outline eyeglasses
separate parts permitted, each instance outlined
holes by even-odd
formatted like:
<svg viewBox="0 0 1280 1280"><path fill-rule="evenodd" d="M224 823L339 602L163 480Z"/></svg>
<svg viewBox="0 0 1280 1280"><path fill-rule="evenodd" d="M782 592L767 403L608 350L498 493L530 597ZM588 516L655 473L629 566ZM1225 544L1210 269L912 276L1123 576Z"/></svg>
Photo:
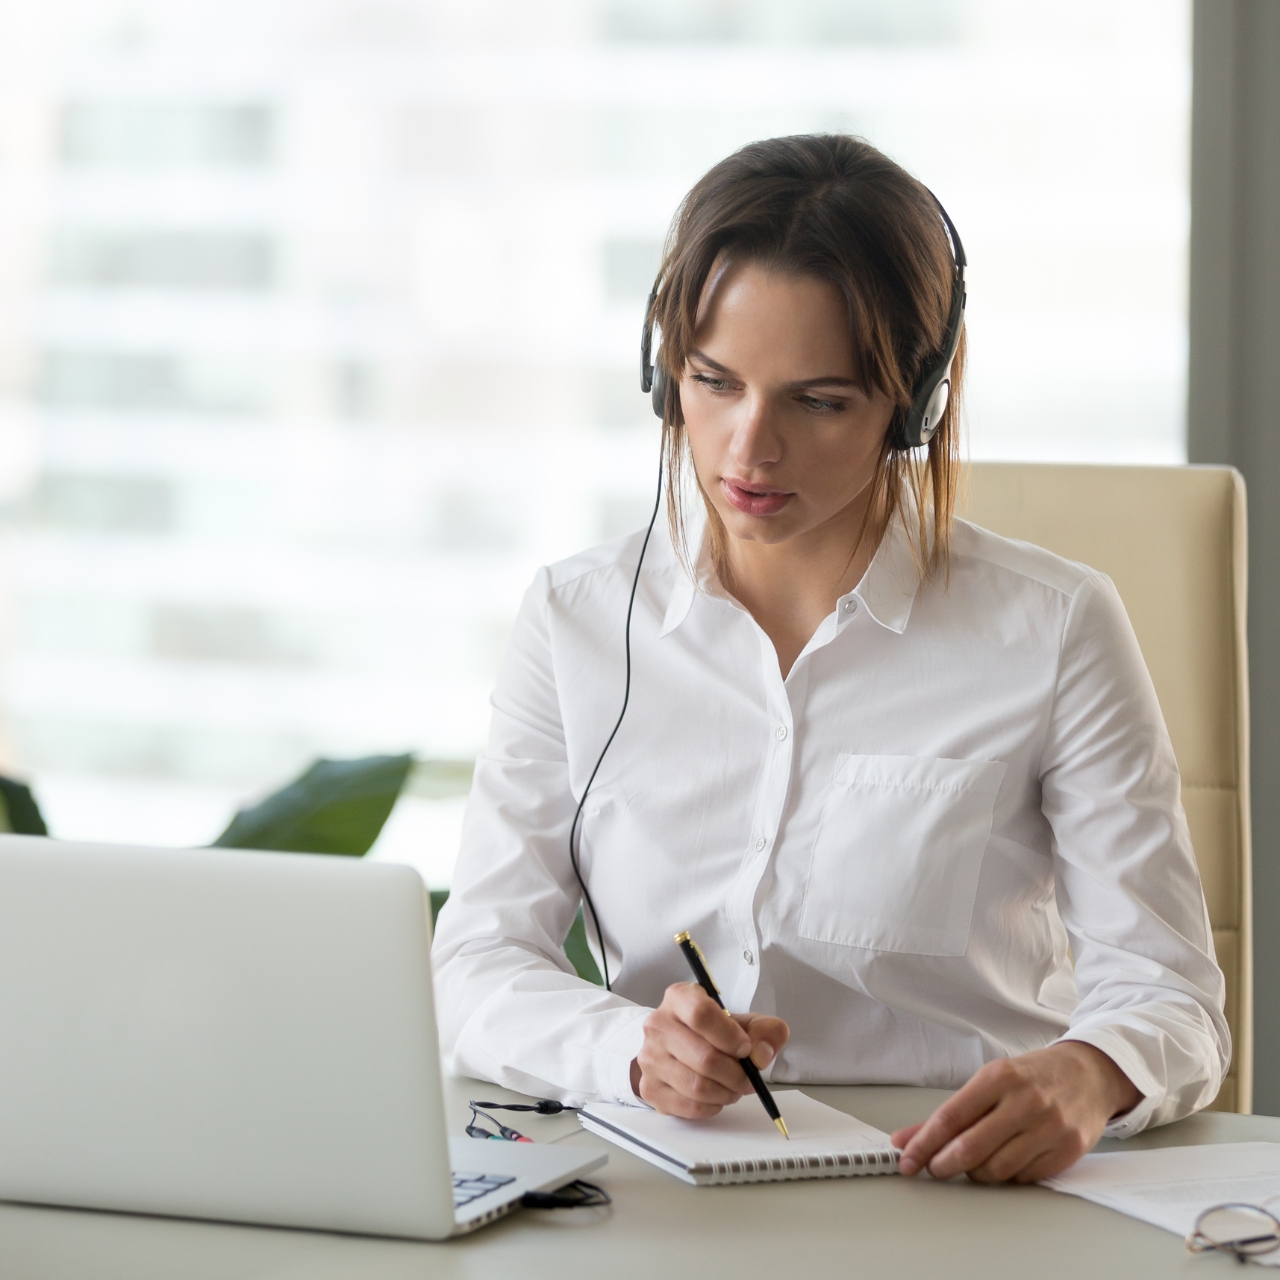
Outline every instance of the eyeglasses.
<svg viewBox="0 0 1280 1280"><path fill-rule="evenodd" d="M1249 1258L1280 1250L1280 1220L1258 1205L1232 1202L1213 1206L1205 1210L1197 1217L1192 1231L1186 1238L1186 1248L1193 1252L1218 1251L1228 1253L1242 1263Z"/></svg>

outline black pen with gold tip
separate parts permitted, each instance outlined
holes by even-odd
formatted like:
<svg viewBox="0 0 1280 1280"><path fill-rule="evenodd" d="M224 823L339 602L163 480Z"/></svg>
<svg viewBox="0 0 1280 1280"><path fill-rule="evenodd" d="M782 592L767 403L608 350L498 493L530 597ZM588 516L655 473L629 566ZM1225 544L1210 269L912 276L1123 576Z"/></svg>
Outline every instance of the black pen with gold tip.
<svg viewBox="0 0 1280 1280"><path fill-rule="evenodd" d="M702 951L686 930L674 936L675 941L686 957L695 979L710 998L731 1017L724 1005L718 989L710 975ZM748 1056L738 1060L770 1118L785 1138L789 1138L786 1125L773 1098L758 1069Z"/></svg>

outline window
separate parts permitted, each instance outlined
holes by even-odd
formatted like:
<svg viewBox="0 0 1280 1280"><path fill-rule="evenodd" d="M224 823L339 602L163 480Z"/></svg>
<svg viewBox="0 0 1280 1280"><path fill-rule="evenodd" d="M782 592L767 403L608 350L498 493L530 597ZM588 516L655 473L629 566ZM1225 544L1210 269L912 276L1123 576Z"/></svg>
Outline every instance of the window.
<svg viewBox="0 0 1280 1280"><path fill-rule="evenodd" d="M658 239L627 240L606 240L603 245L604 281L604 295L607 302L647 300L661 262L662 242Z"/></svg>
<svg viewBox="0 0 1280 1280"><path fill-rule="evenodd" d="M54 233L50 271L51 284L87 288L127 288L260 290L270 287L274 278L274 246L270 237L261 234L226 231L151 231L60 228Z"/></svg>
<svg viewBox="0 0 1280 1280"><path fill-rule="evenodd" d="M260 412L265 402L264 374L256 362L201 355L188 356L150 352L91 350L52 350L44 353L41 383L41 400L55 410L105 410L134 414L177 412L250 414Z"/></svg>
<svg viewBox="0 0 1280 1280"><path fill-rule="evenodd" d="M536 566L641 525L652 506L659 432L639 383L639 326L669 221L682 195L708 165L755 137L832 128L864 134L931 185L956 219L970 257L968 446L973 457L1179 462L1183 449L1190 8L1186 0L1086 0L1074 5L996 5L984 0L395 0L235 9L179 0L131 17L126 38L100 5L70 11L30 75L7 86L12 119L32 124L4 153L6 268L0 275L0 524L11 640L0 659L0 732L12 769L33 775L55 833L195 844L215 836L236 804L281 784L316 756L416 750L433 778L464 778L487 730L489 691L516 608ZM388 830L386 843L447 878L461 801L420 779ZM25 7L0 2L0 43L20 37Z"/></svg>
<svg viewBox="0 0 1280 1280"><path fill-rule="evenodd" d="M953 41L964 30L965 6L953 0L897 0L889 5L877 0L793 0L785 5L766 0L611 0L602 7L602 27L607 38L619 42L760 42L769 44L804 43L937 43Z"/></svg>
<svg viewBox="0 0 1280 1280"><path fill-rule="evenodd" d="M50 528L106 533L111 532L168 533L175 519L172 487L167 481L143 477L82 475L49 473L40 477L34 493L33 513L37 522Z"/></svg>
<svg viewBox="0 0 1280 1280"><path fill-rule="evenodd" d="M181 166L255 167L270 163L273 137L273 112L264 104L72 100L61 108L60 154L66 165L137 168Z"/></svg>

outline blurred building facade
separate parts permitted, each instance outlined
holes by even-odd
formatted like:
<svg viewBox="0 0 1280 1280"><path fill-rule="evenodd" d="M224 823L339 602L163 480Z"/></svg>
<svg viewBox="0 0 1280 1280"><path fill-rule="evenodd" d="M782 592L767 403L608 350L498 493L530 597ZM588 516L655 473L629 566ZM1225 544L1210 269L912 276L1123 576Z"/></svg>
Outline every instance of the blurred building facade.
<svg viewBox="0 0 1280 1280"><path fill-rule="evenodd" d="M0 3L0 765L34 778L55 833L195 842L213 837L237 799L276 785L314 756L412 749L427 757L469 759L484 742L489 688L520 596L536 565L641 525L657 478L657 430L636 382L639 321L668 221L686 188L714 161L753 137L833 128L866 135L934 187L959 223L971 259L969 445L973 456L1175 462L1183 460L1189 19L1185 3L1096 0L1069 9L999 0L364 0L228 2ZM432 839L452 840L456 805Z"/></svg>

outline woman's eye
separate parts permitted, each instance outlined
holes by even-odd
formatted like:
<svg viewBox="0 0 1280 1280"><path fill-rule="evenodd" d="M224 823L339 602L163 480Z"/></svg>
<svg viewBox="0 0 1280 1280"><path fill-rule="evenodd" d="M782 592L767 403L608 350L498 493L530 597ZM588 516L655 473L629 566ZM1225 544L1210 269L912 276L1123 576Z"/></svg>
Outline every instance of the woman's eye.
<svg viewBox="0 0 1280 1280"><path fill-rule="evenodd" d="M834 413L842 411L845 407L845 403L841 401L826 400L811 396L802 396L797 398L805 408L814 412L825 413Z"/></svg>
<svg viewBox="0 0 1280 1280"><path fill-rule="evenodd" d="M693 374L693 380L698 383L705 386L710 390L714 392L721 392L730 389L731 383L725 379L720 379L701 374Z"/></svg>

